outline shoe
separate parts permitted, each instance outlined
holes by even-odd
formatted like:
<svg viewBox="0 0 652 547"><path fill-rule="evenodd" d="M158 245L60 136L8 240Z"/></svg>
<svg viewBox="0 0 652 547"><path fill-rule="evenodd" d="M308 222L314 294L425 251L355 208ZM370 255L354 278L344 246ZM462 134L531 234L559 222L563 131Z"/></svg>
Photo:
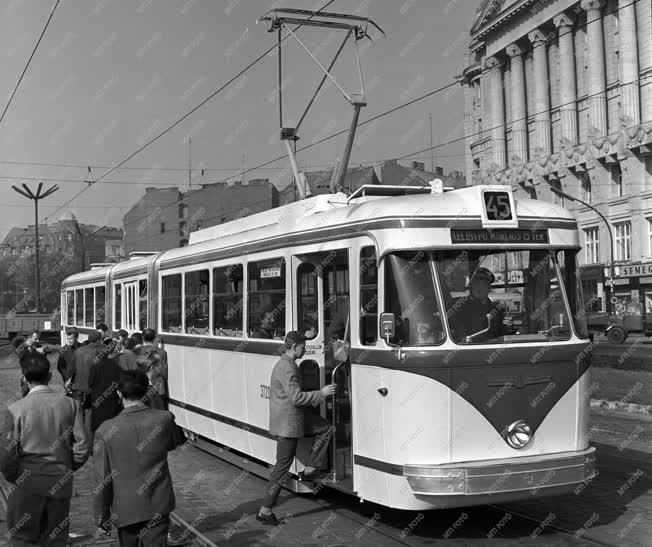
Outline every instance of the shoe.
<svg viewBox="0 0 652 547"><path fill-rule="evenodd" d="M309 473L305 473L304 471L299 472L298 477L299 482L314 482L322 479L327 476L327 474L317 469Z"/></svg>
<svg viewBox="0 0 652 547"><path fill-rule="evenodd" d="M268 515L261 514L259 511L256 516L256 520L257 520L262 523L268 525L272 525L274 526L279 525L279 521L276 516L272 513Z"/></svg>
<svg viewBox="0 0 652 547"><path fill-rule="evenodd" d="M177 546L184 545L188 542L187 541L188 538L176 536L169 532L167 536L167 545L170 546Z"/></svg>

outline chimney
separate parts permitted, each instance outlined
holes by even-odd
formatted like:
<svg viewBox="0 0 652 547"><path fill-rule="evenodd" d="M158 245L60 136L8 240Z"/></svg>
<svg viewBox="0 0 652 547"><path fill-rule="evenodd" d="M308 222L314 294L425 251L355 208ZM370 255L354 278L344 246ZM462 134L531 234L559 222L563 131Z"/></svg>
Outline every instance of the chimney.
<svg viewBox="0 0 652 547"><path fill-rule="evenodd" d="M424 172L425 170L425 164L421 162L413 161L412 164L412 169Z"/></svg>
<svg viewBox="0 0 652 547"><path fill-rule="evenodd" d="M155 187L146 187L145 189L146 193L148 193L156 189Z"/></svg>
<svg viewBox="0 0 652 547"><path fill-rule="evenodd" d="M435 166L435 175L439 177L443 177L444 176L444 172L443 167L439 166Z"/></svg>

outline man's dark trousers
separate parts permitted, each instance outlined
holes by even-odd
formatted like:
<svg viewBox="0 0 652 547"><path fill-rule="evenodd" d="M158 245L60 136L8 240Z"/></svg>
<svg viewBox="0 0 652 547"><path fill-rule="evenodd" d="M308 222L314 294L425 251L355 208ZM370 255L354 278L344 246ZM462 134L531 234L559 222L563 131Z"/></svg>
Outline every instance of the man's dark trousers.
<svg viewBox="0 0 652 547"><path fill-rule="evenodd" d="M288 472L291 467L296 453L299 438L277 437L277 445L276 462L269 480L267 492L262 505L269 508L274 506L278 497L279 493L287 478ZM312 467L319 469L325 460L332 435L333 428L326 420L320 419L315 424L310 427L310 434L314 436L311 452L306 467Z"/></svg>
<svg viewBox="0 0 652 547"><path fill-rule="evenodd" d="M19 486L10 493L7 508L7 527L11 535L10 545L36 545L44 547L62 547L67 545L70 520L69 512L71 497L56 498L30 492Z"/></svg>
<svg viewBox="0 0 652 547"><path fill-rule="evenodd" d="M167 538L170 522L169 515L155 517L149 521L135 523L118 529L118 534L121 547L159 547L167 545Z"/></svg>

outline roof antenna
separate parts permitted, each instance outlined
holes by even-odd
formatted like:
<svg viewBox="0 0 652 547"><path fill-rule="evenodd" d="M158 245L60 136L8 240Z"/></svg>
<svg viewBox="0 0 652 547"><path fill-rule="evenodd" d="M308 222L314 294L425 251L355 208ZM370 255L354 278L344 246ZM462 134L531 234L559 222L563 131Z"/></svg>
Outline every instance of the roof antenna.
<svg viewBox="0 0 652 547"><path fill-rule="evenodd" d="M369 37L367 30L369 23L384 35L383 30L369 18L346 14L296 9L273 9L264 14L258 21L266 21L268 32L277 32L278 55L278 86L280 138L284 142L292 168L296 187L301 199L305 199L309 190L305 183L305 175L299 171L293 146L299 138L297 132L320 91L327 78L334 84L353 108L353 114L342 158L336 165L329 188L333 194L342 186L346 174L361 108L366 105L364 83L358 48L358 40ZM282 67L281 44L283 40L281 33L284 28L308 54L324 74L295 127L285 127L283 119L282 84ZM340 30L345 30L346 34L330 64L326 68L320 62L297 36L295 32L300 26L310 26ZM335 78L331 71L350 37L354 38L353 42L360 87L359 93L348 93ZM289 25L298 25L292 30Z"/></svg>

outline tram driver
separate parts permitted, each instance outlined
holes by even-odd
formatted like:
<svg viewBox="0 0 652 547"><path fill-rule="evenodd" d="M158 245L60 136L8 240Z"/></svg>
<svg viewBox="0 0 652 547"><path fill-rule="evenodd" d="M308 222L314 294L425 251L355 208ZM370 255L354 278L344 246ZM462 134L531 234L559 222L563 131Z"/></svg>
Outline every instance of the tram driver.
<svg viewBox="0 0 652 547"><path fill-rule="evenodd" d="M471 276L469 283L469 294L454 304L450 319L454 338L458 341L463 341L466 337L488 329L483 338L493 338L514 333L513 320L505 315L506 309L502 302L493 302L489 297L491 286L495 281L495 276L488 268L478 267ZM492 317L490 322L488 316Z"/></svg>

